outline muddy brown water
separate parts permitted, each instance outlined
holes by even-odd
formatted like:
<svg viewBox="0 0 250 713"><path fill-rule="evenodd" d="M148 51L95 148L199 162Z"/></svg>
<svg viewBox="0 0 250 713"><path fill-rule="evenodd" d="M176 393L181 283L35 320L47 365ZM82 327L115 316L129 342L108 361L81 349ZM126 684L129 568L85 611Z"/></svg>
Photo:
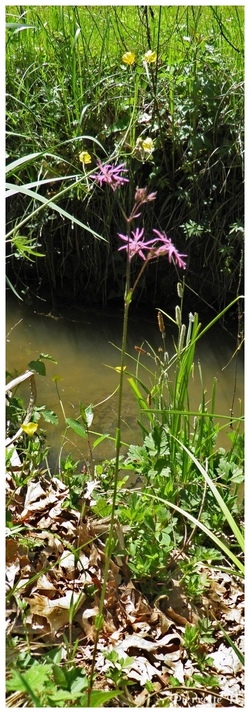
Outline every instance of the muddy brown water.
<svg viewBox="0 0 250 713"><path fill-rule="evenodd" d="M11 298L7 300L6 321L6 368L13 376L26 370L29 362L38 358L41 353L52 355L57 364L46 360L46 377L37 376L37 405L52 409L58 416L59 422L58 427L45 423L42 417L39 423L47 431L47 444L51 446L51 461L56 471L64 430L64 421L55 386L54 377L59 377L58 386L66 417L75 418L79 417L79 401L85 406L94 404L94 419L91 429L97 433L107 433L114 438L116 425L118 394L108 398L118 385L119 376L115 369L119 365L123 315L122 309L113 311L64 308L51 312L44 301L37 309ZM208 411L211 396L213 379L217 378L215 413L227 416L228 420L220 423L229 423L234 390L234 416L240 416L243 400L244 385L243 354L239 354L237 362L237 375L235 371L235 359L230 360L236 348L236 337L221 327L211 329L197 344L195 359L194 376L190 383L190 407L197 411L201 401L202 390L198 366L199 360L202 370L203 386L207 391L206 399ZM157 353L162 346L161 337L157 324L156 312L149 315L142 311L130 313L127 351L134 359L127 357L127 370L135 374L137 352L134 347L142 346L148 351L147 341ZM128 443L142 443L142 435L137 423L138 414L135 399L125 377L124 386L122 440ZM88 448L86 440L68 430L61 457L71 453L74 459L88 460ZM114 441L105 439L94 451L96 461L114 456ZM174 354L172 325L167 323L167 347L170 356ZM230 443L227 433L229 426L221 431L217 444L229 449ZM155 366L152 358L140 355L143 365L154 372ZM140 376L149 388L153 383L149 373L141 369ZM28 402L28 386L23 385L18 388L18 393ZM93 442L97 436L91 436Z"/></svg>

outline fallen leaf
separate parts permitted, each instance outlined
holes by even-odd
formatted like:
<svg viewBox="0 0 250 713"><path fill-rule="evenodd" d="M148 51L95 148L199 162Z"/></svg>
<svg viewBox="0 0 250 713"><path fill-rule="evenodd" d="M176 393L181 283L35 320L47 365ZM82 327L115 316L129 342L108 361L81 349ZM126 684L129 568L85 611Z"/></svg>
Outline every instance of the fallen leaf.
<svg viewBox="0 0 250 713"><path fill-rule="evenodd" d="M243 669L243 667L238 657L232 648L226 646L222 643L219 647L218 651L213 652L209 655L213 660L213 665L216 670L221 673L226 673L232 675Z"/></svg>
<svg viewBox="0 0 250 713"><path fill-rule="evenodd" d="M31 613L47 619L51 628L53 634L69 622L69 611L72 605L77 604L77 609L82 604L86 595L83 593L80 598L76 592L72 592L72 590L68 590L63 597L51 600L47 597L42 595L36 594L31 598L27 598L30 608Z"/></svg>
<svg viewBox="0 0 250 713"><path fill-rule="evenodd" d="M139 682L142 687L147 681L151 681L154 676L160 677L159 670L148 661L145 657L141 656L137 656L132 665L131 669L127 673L128 678Z"/></svg>

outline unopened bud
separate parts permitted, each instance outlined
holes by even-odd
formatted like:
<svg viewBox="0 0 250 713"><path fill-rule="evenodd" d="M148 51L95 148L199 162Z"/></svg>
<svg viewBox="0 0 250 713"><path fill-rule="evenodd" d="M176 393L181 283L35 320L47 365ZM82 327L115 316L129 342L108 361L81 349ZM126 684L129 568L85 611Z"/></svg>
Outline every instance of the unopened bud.
<svg viewBox="0 0 250 713"><path fill-rule="evenodd" d="M158 323L159 329L162 334L165 334L165 326L162 314L160 311L158 311L157 316Z"/></svg>
<svg viewBox="0 0 250 713"><path fill-rule="evenodd" d="M183 295L183 284L179 282L177 284L177 294L180 299L182 299Z"/></svg>
<svg viewBox="0 0 250 713"><path fill-rule="evenodd" d="M178 346L178 350L181 351L184 345L184 341L186 332L186 325L183 324L181 327L180 332Z"/></svg>
<svg viewBox="0 0 250 713"><path fill-rule="evenodd" d="M147 188L138 188L137 186L135 194L134 199L136 203L140 203L145 201L147 197Z"/></svg>
<svg viewBox="0 0 250 713"><path fill-rule="evenodd" d="M175 314L176 322L179 328L181 327L182 320L181 319L181 311L179 306L178 304L175 308Z"/></svg>

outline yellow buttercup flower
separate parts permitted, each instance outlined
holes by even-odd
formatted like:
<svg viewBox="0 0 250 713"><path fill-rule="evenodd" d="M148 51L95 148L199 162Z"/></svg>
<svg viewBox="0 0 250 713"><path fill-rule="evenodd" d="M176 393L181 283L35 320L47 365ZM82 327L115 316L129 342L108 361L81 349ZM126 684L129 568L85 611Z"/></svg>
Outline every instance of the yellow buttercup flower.
<svg viewBox="0 0 250 713"><path fill-rule="evenodd" d="M152 152L154 149L154 144L153 140L149 137L148 137L142 141L142 147L145 152L152 153Z"/></svg>
<svg viewBox="0 0 250 713"><path fill-rule="evenodd" d="M127 51L129 52L124 53L122 57L122 60L125 64L130 65L134 64L135 60L135 56L134 52Z"/></svg>
<svg viewBox="0 0 250 713"><path fill-rule="evenodd" d="M81 163L86 164L90 164L92 160L90 154L86 151L82 151L79 155L79 159Z"/></svg>
<svg viewBox="0 0 250 713"><path fill-rule="evenodd" d="M30 422L27 424L22 424L21 427L24 432L29 436L33 436L36 431L38 427L38 424L36 423Z"/></svg>
<svg viewBox="0 0 250 713"><path fill-rule="evenodd" d="M155 51L149 50L145 53L144 58L144 60L148 63L152 63L156 62L157 57L157 53Z"/></svg>

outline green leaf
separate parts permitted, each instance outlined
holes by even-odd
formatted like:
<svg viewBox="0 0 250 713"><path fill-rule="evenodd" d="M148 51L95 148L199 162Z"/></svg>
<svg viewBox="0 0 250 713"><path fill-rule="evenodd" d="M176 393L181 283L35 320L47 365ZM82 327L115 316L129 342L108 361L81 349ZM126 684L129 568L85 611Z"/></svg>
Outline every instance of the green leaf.
<svg viewBox="0 0 250 713"><path fill-rule="evenodd" d="M39 359L46 359L51 361L55 364L57 364L57 361L53 359L53 357L51 355L47 354L41 353Z"/></svg>
<svg viewBox="0 0 250 713"><path fill-rule="evenodd" d="M23 301L23 298L18 294L13 285L9 279L7 275L6 276L6 281L8 285L13 292L16 296L16 297L22 301Z"/></svg>
<svg viewBox="0 0 250 713"><path fill-rule="evenodd" d="M56 414L53 411L49 410L43 410L42 413L42 415L45 421L52 424L57 425L58 423L58 418Z"/></svg>
<svg viewBox="0 0 250 713"><path fill-rule="evenodd" d="M85 429L79 422L74 419L70 418L66 418L66 422L69 427L72 428L75 433L83 438L86 438L87 436L86 430Z"/></svg>
<svg viewBox="0 0 250 713"><path fill-rule="evenodd" d="M6 683L6 687L8 690L24 692L27 691L27 687L30 687L37 692L42 692L45 682L47 682L49 676L52 668L51 664L33 664L28 671L26 671L23 675L16 671L12 671L12 676Z"/></svg>
<svg viewBox="0 0 250 713"><path fill-rule="evenodd" d="M209 486L223 513L231 529L234 534L240 548L244 553L244 539L243 534L238 527L232 515L223 499L220 494L218 490L205 469L190 450L176 438L177 441L180 445L187 453L196 466L203 476L205 480Z"/></svg>
<svg viewBox="0 0 250 713"><path fill-rule="evenodd" d="M104 440L108 438L109 438L109 434L105 434L100 436L98 436L100 437L96 439L93 443L93 449L98 445Z"/></svg>
<svg viewBox="0 0 250 713"><path fill-rule="evenodd" d="M47 375L46 374L46 369L44 363L38 359L35 361L30 361L28 365L31 370L35 371L39 374L43 376Z"/></svg>
<svg viewBox="0 0 250 713"><path fill-rule="evenodd" d="M70 692L66 690L60 689L56 689L54 693L49 693L48 699L52 701L52 702L67 701L71 701L75 698L79 698L81 694L81 691L77 694L73 695L72 692Z"/></svg>
<svg viewBox="0 0 250 713"><path fill-rule="evenodd" d="M87 676L83 673L77 673L77 675L74 681L72 682L71 687L71 693L75 696L80 694L78 693L82 693L82 691L88 687L88 680Z"/></svg>
<svg viewBox="0 0 250 713"><path fill-rule="evenodd" d="M79 406L80 414L83 420L84 424L86 424L87 429L88 428L91 426L93 419L94 414L93 413L92 404L85 408L81 401L79 404Z"/></svg>
<svg viewBox="0 0 250 713"><path fill-rule="evenodd" d="M63 668L55 664L53 667L53 672L54 680L57 686L61 686L63 688L67 689L68 686L66 677Z"/></svg>
<svg viewBox="0 0 250 713"><path fill-rule="evenodd" d="M145 493L144 497L148 498L153 499L157 502L161 502L166 506L175 510L188 519L206 534L209 538L213 540L216 544L236 566L241 573L244 574L244 565L224 543L223 541L219 539L216 535L198 520L194 517L188 512L171 502L166 499L163 499L157 496L153 495L149 493Z"/></svg>
<svg viewBox="0 0 250 713"><path fill-rule="evenodd" d="M7 198L19 193L29 196L33 200L38 201L42 204L41 208L44 206L48 207L54 211L58 212L62 216L68 219L90 233L95 237L107 243L107 239L102 236L88 226L84 224L79 220L72 214L70 214L51 200L46 198L38 193L30 190L24 186L18 186L14 184L6 183L6 194ZM17 162L13 162L13 164L9 165L8 168L12 168L14 170L15 166L13 165ZM34 213L30 213L29 221ZM6 237L8 238L10 236L10 232ZM29 157L24 157L24 162L27 158ZM57 199L60 195L59 193L56 197ZM26 161L27 163L30 161Z"/></svg>
<svg viewBox="0 0 250 713"><path fill-rule="evenodd" d="M94 415L93 412L92 405L90 404L85 410L85 414L86 422L89 429L92 424Z"/></svg>
<svg viewBox="0 0 250 713"><path fill-rule="evenodd" d="M102 707L102 705L113 698L114 698L118 696L123 693L122 692L121 690L107 691L103 692L103 691L92 690L90 700L90 705L89 707ZM81 699L80 701L81 707L88 707L88 695L86 693Z"/></svg>

